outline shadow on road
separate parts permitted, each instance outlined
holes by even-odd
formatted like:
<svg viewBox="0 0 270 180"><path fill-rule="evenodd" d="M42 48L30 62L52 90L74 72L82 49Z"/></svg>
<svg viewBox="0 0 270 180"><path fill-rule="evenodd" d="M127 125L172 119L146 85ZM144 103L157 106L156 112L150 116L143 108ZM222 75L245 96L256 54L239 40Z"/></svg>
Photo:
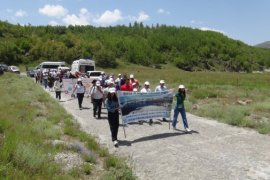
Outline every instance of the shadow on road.
<svg viewBox="0 0 270 180"><path fill-rule="evenodd" d="M183 131L178 129L174 130L177 132L167 133L165 133L153 135L140 138L137 139L132 141L123 140L119 140L119 146L130 146L134 143L137 143L147 141L156 140L166 138L177 136L184 135L186 135L194 133L199 134L199 132L193 130L190 132Z"/></svg>

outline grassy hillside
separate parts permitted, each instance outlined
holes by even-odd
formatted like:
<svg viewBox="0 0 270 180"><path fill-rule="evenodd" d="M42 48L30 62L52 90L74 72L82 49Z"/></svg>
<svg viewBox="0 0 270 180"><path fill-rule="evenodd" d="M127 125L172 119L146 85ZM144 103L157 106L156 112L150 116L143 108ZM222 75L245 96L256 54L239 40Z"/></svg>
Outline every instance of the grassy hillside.
<svg viewBox="0 0 270 180"><path fill-rule="evenodd" d="M172 65L164 65L161 69L157 69L141 66L122 64L120 62L119 69L107 69L106 72L117 75L118 73L127 74L133 73L140 82L142 86L145 81L150 81L150 87L153 91L159 83L159 79L164 79L168 88L174 88L176 91L179 84L183 84L188 88L187 95L186 107L189 112L200 116L212 118L228 124L256 129L261 133L270 133L270 91L269 93L270 85L270 74L246 74L222 72L189 72L180 70Z"/></svg>
<svg viewBox="0 0 270 180"><path fill-rule="evenodd" d="M256 45L256 47L265 48L270 49L270 41L267 41Z"/></svg>
<svg viewBox="0 0 270 180"><path fill-rule="evenodd" d="M125 164L123 160L108 154L108 151L99 146L94 138L85 133L80 131L79 126L67 112L38 85L31 79L13 74L7 73L0 77L0 149L0 179L135 179L130 169ZM74 162L74 166L69 166ZM69 162L65 161L70 158Z"/></svg>
<svg viewBox="0 0 270 180"><path fill-rule="evenodd" d="M58 26L54 27L50 26L43 26L35 27L30 25L24 26L14 25L0 21L0 60L8 64L22 64L35 65L44 60L65 61L70 64L73 61L80 58L89 58L94 59L99 67L117 67L117 61L143 65L148 67L154 66L159 67L160 65L169 63L181 69L189 71L199 71L203 70L216 71L245 71L260 70L270 66L270 50L252 47L241 42L233 40L221 33L183 27L168 26L162 25L145 26L141 23L135 23L128 26L103 27L83 26Z"/></svg>

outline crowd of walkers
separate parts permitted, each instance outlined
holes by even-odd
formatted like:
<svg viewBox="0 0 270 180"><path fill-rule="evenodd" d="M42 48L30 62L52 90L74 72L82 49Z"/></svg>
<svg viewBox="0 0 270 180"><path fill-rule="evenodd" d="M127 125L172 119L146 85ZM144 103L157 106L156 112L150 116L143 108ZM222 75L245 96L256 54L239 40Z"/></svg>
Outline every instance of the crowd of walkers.
<svg viewBox="0 0 270 180"><path fill-rule="evenodd" d="M125 91L146 93L155 92L160 92L168 90L165 84L165 80L160 80L158 84L152 92L149 81L145 81L142 86L132 73L129 76L120 74L116 77L113 75L106 75L102 72L100 80L93 80L92 84L87 93L85 85L81 82L83 77L78 78L77 82L74 86L73 91L71 95L73 97L77 97L79 109L82 110L83 108L82 104L83 102L84 96L91 98L91 102L93 105L93 117L97 119L102 119L101 114L102 104L106 108L108 112L108 116L107 116L110 128L111 133L111 137L115 147L118 147L118 139L117 137L119 125L119 105L116 91ZM64 78L68 78L64 72L60 70L61 71L52 71L38 72L36 76L36 82L44 85L45 89L54 90L56 95L56 98L60 100L61 99L62 79ZM191 132L190 131L187 120L185 111L184 102L186 95L185 86L181 84L178 88L178 92L175 94L176 100L176 105L174 109L174 114L172 123L173 129L177 129L176 128L177 119L180 112L182 119L184 127L187 132ZM150 126L154 121L150 118L149 122ZM167 121L165 117L163 117L163 121ZM143 124L143 121L138 122Z"/></svg>

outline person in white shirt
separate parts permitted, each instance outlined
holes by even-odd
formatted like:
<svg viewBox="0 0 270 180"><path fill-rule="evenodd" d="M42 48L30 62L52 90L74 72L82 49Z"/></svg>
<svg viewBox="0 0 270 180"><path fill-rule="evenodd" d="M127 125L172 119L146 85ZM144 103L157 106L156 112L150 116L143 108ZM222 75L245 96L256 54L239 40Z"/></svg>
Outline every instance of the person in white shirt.
<svg viewBox="0 0 270 180"><path fill-rule="evenodd" d="M151 92L150 85L150 84L147 80L144 84L144 88L142 88L140 92L145 93Z"/></svg>
<svg viewBox="0 0 270 180"><path fill-rule="evenodd" d="M82 104L84 96L85 90L86 89L84 85L82 83L82 79L80 78L78 78L77 83L74 87L74 89L72 95L73 96L75 91L76 91L78 100L79 108L81 111L82 109Z"/></svg>
<svg viewBox="0 0 270 180"><path fill-rule="evenodd" d="M60 102L61 98L61 93L62 85L63 85L61 81L60 83L59 77L57 77L55 78L54 87L53 85L56 96L56 98L60 99L59 100Z"/></svg>
<svg viewBox="0 0 270 180"><path fill-rule="evenodd" d="M150 85L150 84L147 80L144 84L144 88L142 88L140 92L143 93L147 93L151 92ZM152 125L153 121L151 118L149 121L149 125ZM142 121L139 121L139 123L142 123Z"/></svg>
<svg viewBox="0 0 270 180"><path fill-rule="evenodd" d="M96 81L96 85L91 89L90 95L92 99L93 103L93 117L96 117L97 114L98 117L96 118L101 119L101 110L103 98L103 92L100 81Z"/></svg>
<svg viewBox="0 0 270 180"><path fill-rule="evenodd" d="M160 85L159 85L155 88L155 92L160 92L168 90L167 89L167 87L165 85L165 81L164 80L160 80Z"/></svg>
<svg viewBox="0 0 270 180"><path fill-rule="evenodd" d="M159 85L155 88L155 92L162 92L167 90L167 87L165 85L165 81L164 80L160 80L160 85ZM164 118L161 120L166 121L166 118L162 117Z"/></svg>

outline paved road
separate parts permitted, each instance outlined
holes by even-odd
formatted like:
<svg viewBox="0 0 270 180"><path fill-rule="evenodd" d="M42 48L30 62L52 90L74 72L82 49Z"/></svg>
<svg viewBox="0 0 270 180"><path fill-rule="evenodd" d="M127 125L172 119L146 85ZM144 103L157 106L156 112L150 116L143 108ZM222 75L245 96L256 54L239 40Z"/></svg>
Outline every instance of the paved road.
<svg viewBox="0 0 270 180"><path fill-rule="evenodd" d="M169 123L158 120L154 120L154 124L151 126L146 123L142 125L136 124L129 125L125 129L127 137L124 137L123 127L120 127L119 132L120 148L114 148L111 141L109 127L106 118L106 112L104 108L102 115L103 119L97 120L92 117L92 104L90 104L90 99L85 98L83 104L85 109L79 110L76 98L72 100L67 96L62 93L63 98L60 104L77 119L83 130L97 137L97 140L103 145L108 148L111 152L127 158L128 162L140 180L161 180L165 179L169 180L188 179L203 179L207 180L214 179L270 179L270 135L262 135L252 130L234 127L214 121L188 114L187 116L192 133L188 134L183 131L183 126L181 121L177 124L178 130L169 129Z"/></svg>

